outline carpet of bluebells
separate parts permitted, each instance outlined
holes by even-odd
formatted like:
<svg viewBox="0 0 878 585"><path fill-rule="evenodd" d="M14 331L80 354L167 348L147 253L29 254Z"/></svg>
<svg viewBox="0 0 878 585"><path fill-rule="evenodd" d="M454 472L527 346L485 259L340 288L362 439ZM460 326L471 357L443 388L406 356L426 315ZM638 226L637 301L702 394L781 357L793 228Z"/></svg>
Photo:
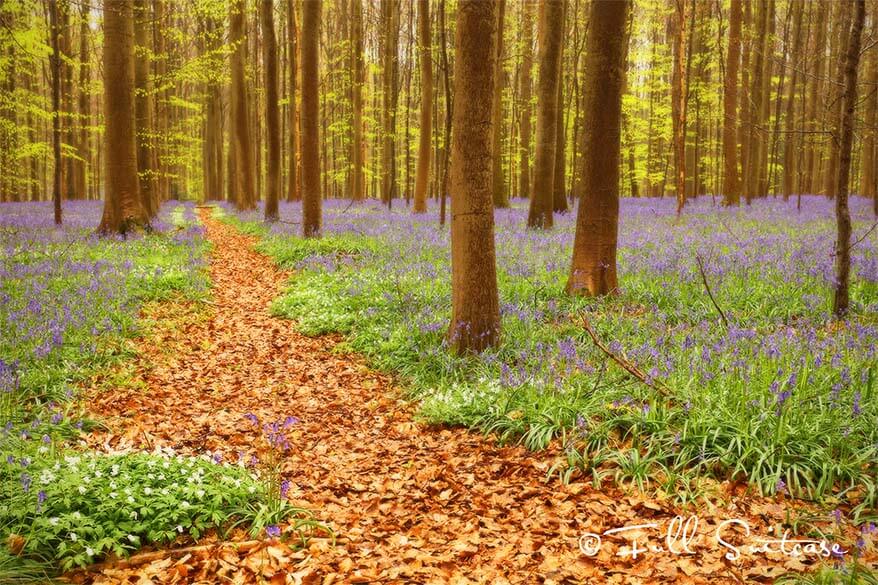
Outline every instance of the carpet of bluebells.
<svg viewBox="0 0 878 585"><path fill-rule="evenodd" d="M569 269L574 228L574 215L559 216L554 231L525 230L526 206L522 201L496 213L496 242L503 332L502 345L479 356L453 357L447 350L445 336L450 314L450 259L448 230L440 227L434 213L415 217L405 208L388 211L376 203L325 202L323 239L308 241L299 238L301 212L298 203L282 204L282 222L266 227L258 211L238 214L226 206L217 213L261 238L261 249L298 274L274 306L275 313L296 319L305 333L343 332L350 348L368 356L376 366L400 374L428 422L468 425L538 450L557 440L565 455L551 471L566 479L581 471L598 485L606 479L692 502L703 493L704 477L745 480L763 494L785 493L809 500L843 503L857 519L874 518L878 495L878 354L878 240L867 200L853 199L852 310L846 321L834 322L830 316L834 268L834 202L815 196L796 200L762 199L739 209L723 209L706 197L690 203L678 219L671 200L624 199L621 206L619 264L621 294L607 299L569 298L563 291ZM585 315L608 348L637 365L661 392L631 377L598 350L580 323ZM710 299L698 267L700 258L709 288L729 322L727 327Z"/></svg>
<svg viewBox="0 0 878 585"><path fill-rule="evenodd" d="M60 569L89 565L110 553L122 556L144 544L169 542L182 537L196 538L210 527L221 527L233 518L253 516L264 496L264 487L245 469L216 460L185 458L171 453L116 455L82 452L76 447L76 434L95 424L83 416L76 399L77 381L126 357L123 340L136 332L139 309L143 302L178 297L196 301L210 293L205 254L208 246L191 204L166 203L152 232L123 239L100 239L94 233L103 207L101 202L65 202L63 228L53 226L50 203L0 204L0 537L7 546L0 548L0 581L39 579Z"/></svg>

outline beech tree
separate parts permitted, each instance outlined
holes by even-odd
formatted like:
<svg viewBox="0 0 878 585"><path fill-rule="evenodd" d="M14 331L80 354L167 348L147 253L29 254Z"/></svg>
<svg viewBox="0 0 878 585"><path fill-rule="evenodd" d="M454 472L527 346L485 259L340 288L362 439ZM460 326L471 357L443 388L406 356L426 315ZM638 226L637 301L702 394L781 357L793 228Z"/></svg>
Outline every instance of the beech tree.
<svg viewBox="0 0 878 585"><path fill-rule="evenodd" d="M232 0L230 6L230 41L233 45L231 56L231 104L232 160L234 166L229 173L230 183L234 182L234 202L239 209L253 209L256 205L254 154L252 144L250 123L248 119L249 103L245 77L246 48L244 0Z"/></svg>
<svg viewBox="0 0 878 585"><path fill-rule="evenodd" d="M538 33L539 44L538 55L539 68L537 114L536 144L534 174L528 219L528 227L537 228L551 228L553 224L553 211L556 139L558 120L558 97L564 5L562 0L541 0Z"/></svg>
<svg viewBox="0 0 878 585"><path fill-rule="evenodd" d="M836 204L837 235L835 252L836 262L836 285L833 303L833 313L838 317L844 316L849 308L849 297L851 221L848 204L849 182L854 125L854 114L857 98L857 83L862 31L865 19L865 0L855 0L855 14L846 45L844 66L839 77L840 84L843 89L843 105L838 153L839 164L835 197Z"/></svg>
<svg viewBox="0 0 878 585"><path fill-rule="evenodd" d="M491 115L497 35L497 3L493 0L459 0L455 41L454 91L456 97L453 118L450 171L451 213L452 313L448 336L450 346L458 353L473 351L478 352L497 343L500 335L499 301L496 272L492 194L492 146Z"/></svg>
<svg viewBox="0 0 878 585"><path fill-rule="evenodd" d="M301 48L302 71L301 112L301 140L303 205L302 224L304 237L320 237L322 228L322 194L320 178L320 138L319 134L320 122L319 91L319 40L322 9L322 0L309 0L303 4L303 14Z"/></svg>
<svg viewBox="0 0 878 585"><path fill-rule="evenodd" d="M610 2L592 2L590 10L590 28L587 45L584 112L588 127L585 142L587 156L583 160L583 178L584 188L578 208L571 271L566 287L567 293L582 295L603 295L615 293L618 289L616 252L618 235L620 156L622 88L625 76L624 66L627 48L625 29L630 5L630 0L621 0Z"/></svg>
<svg viewBox="0 0 878 585"><path fill-rule="evenodd" d="M278 220L278 203L280 186L281 160L280 117L278 100L277 43L274 27L273 12L273 0L261 0L260 7L260 19L262 32L265 87L265 115L267 135L267 174L264 215L266 221L272 222Z"/></svg>
<svg viewBox="0 0 878 585"><path fill-rule="evenodd" d="M139 187L135 130L134 29L133 0L104 0L103 8L104 20L104 40L103 63L105 80L113 81L104 83L105 151L105 172L106 190L102 219L97 232L104 234L125 234L131 231L149 226L149 221L141 202Z"/></svg>
<svg viewBox="0 0 878 585"><path fill-rule="evenodd" d="M740 201L740 185L738 171L737 142L736 138L737 120L737 101L738 67L740 57L742 0L731 0L730 7L729 30L729 39L723 88L723 110L724 114L722 139L723 143L724 166L723 187L723 200L725 205L730 206L738 205Z"/></svg>
<svg viewBox="0 0 878 585"><path fill-rule="evenodd" d="M417 213L423 213L427 211L427 190L429 175L431 151L432 113L432 94L433 90L430 27L429 4L428 0L418 0L418 36L420 60L421 99L418 158L413 211Z"/></svg>

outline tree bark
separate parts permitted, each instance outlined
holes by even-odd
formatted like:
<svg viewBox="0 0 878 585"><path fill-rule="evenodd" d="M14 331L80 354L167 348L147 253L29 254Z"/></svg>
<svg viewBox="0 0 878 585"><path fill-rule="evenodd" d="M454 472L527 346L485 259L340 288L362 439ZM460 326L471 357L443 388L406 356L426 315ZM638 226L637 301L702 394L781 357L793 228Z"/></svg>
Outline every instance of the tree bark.
<svg viewBox="0 0 878 585"><path fill-rule="evenodd" d="M520 117L519 148L519 181L518 196L522 198L531 198L531 166L530 157L532 97L533 39L533 18L534 0L522 0L522 59L520 79L520 100L519 113Z"/></svg>
<svg viewBox="0 0 878 585"><path fill-rule="evenodd" d="M433 90L432 67L429 6L428 0L418 0L418 47L420 60L421 94L418 160L415 183L414 204L413 209L414 213L425 213L427 209L427 188L429 175L431 152L432 94Z"/></svg>
<svg viewBox="0 0 878 585"><path fill-rule="evenodd" d="M320 141L319 131L320 123L319 92L319 42L322 7L322 0L310 0L303 3L302 50L302 118L301 135L303 194L302 217L303 233L304 237L320 237L322 227L322 196L320 180L321 176L319 151Z"/></svg>
<svg viewBox="0 0 878 585"><path fill-rule="evenodd" d="M137 158L140 196L144 211L150 219L154 218L158 211L151 139L153 131L153 107L149 63L150 45L148 31L148 23L150 16L146 0L134 0L135 83L135 122L137 146Z"/></svg>
<svg viewBox="0 0 878 585"><path fill-rule="evenodd" d="M351 50L352 108L353 140L351 145L352 175L352 198L355 202L365 199L365 148L363 124L363 87L365 80L363 57L363 24L362 7L360 1L353 1L352 5L351 18Z"/></svg>
<svg viewBox="0 0 878 585"><path fill-rule="evenodd" d="M273 0L262 0L260 4L260 19L262 31L263 49L263 60L265 83L265 99L267 150L267 172L265 208L264 212L266 221L272 222L279 220L278 205L281 175L281 148L277 58L277 42L274 28L273 9Z"/></svg>
<svg viewBox="0 0 878 585"><path fill-rule="evenodd" d="M455 65L454 78L456 102L453 115L453 142L451 152L451 193L452 316L448 334L449 344L457 353L478 352L497 343L500 335L499 299L496 274L492 193L492 153L491 108L493 93L497 30L497 4L492 0L459 0L455 43Z"/></svg>
<svg viewBox="0 0 878 585"><path fill-rule="evenodd" d="M50 21L50 44L52 48L51 60L52 80L52 104L53 112L52 121L53 155L54 166L53 171L53 198L54 220L56 225L62 225L62 208L61 204L62 194L62 159L61 155L60 94L61 61L60 50L60 27L57 2L49 0L48 4Z"/></svg>
<svg viewBox="0 0 878 585"><path fill-rule="evenodd" d="M502 141L504 121L503 116L502 99L504 84L503 56L504 46L503 36L506 4L506 0L498 0L498 9L497 54L494 69L494 92L492 100L492 130L493 134L492 141L492 200L495 208L509 208L509 198L504 179L502 160Z"/></svg>
<svg viewBox="0 0 878 585"><path fill-rule="evenodd" d="M685 188L686 178L685 151L686 118L687 110L687 86L685 61L687 52L687 27L688 11L687 0L674 0L675 12L674 53L672 80L672 114L675 188L677 201L677 215L681 213L686 200Z"/></svg>
<svg viewBox="0 0 878 585"><path fill-rule="evenodd" d="M531 228L548 229L553 227L554 165L556 142L558 99L558 89L560 69L561 45L563 33L563 2L559 0L541 0L538 30L539 47L538 52L539 71L537 101L537 119L534 176L527 225Z"/></svg>
<svg viewBox="0 0 878 585"><path fill-rule="evenodd" d="M298 72L297 61L298 48L297 41L296 0L288 0L287 9L287 25L289 38L288 51L290 64L289 71L289 105L288 116L289 150L287 196L287 201L296 201L301 199L301 194L299 190L299 174L298 161L299 147L297 105L297 76Z"/></svg>
<svg viewBox="0 0 878 585"><path fill-rule="evenodd" d="M103 66L105 79L104 88L105 146L105 199L102 219L97 231L102 234L125 234L133 230L148 227L149 221L142 206L139 189L135 127L134 30L133 0L104 0L104 37Z"/></svg>
<svg viewBox="0 0 878 585"><path fill-rule="evenodd" d="M726 61L725 76L723 87L723 104L724 112L723 135L724 169L723 192L723 201L726 206L737 206L740 202L740 186L738 170L736 133L737 127L737 100L738 66L740 58L741 38L741 25L742 7L741 0L731 0L730 9L729 34L729 44Z"/></svg>
<svg viewBox="0 0 878 585"><path fill-rule="evenodd" d="M603 295L615 293L618 289L616 254L618 234L622 91L624 84L627 47L625 29L630 0L614 2L592 2L585 69L585 106L584 115L589 127L587 132L583 176L585 186L577 212L577 219L570 275L566 287L568 293L578 295Z"/></svg>
<svg viewBox="0 0 878 585"><path fill-rule="evenodd" d="M563 91L564 86L563 65L563 53L566 45L564 34L566 30L567 14L567 3L566 0L563 4L563 10L560 25L562 31L558 62L557 101L555 122L555 144L554 155L552 209L557 213L566 213L568 209L565 180L566 168L565 145L565 123Z"/></svg>
<svg viewBox="0 0 878 585"><path fill-rule="evenodd" d="M249 102L245 77L246 46L244 0L232 0L230 19L230 42L233 46L231 57L231 118L232 146L234 162L234 173L229 175L235 182L235 201L237 208L243 210L254 209L256 205L254 157L249 120Z"/></svg>
<svg viewBox="0 0 878 585"><path fill-rule="evenodd" d="M397 193L396 170L396 121L398 98L397 92L398 86L398 57L399 25L399 6L397 0L381 0L382 18L382 42L383 125L382 172L382 200L390 207Z"/></svg>
<svg viewBox="0 0 878 585"><path fill-rule="evenodd" d="M790 59L792 66L792 73L786 100L785 115L785 131L783 161L784 166L783 187L783 200L788 200L795 187L795 172L798 141L794 131L796 112L796 94L799 83L799 69L801 64L803 40L802 25L804 10L804 0L794 0L789 9L795 9L793 50Z"/></svg>
<svg viewBox="0 0 878 585"><path fill-rule="evenodd" d="M848 205L849 177L854 126L854 114L857 97L857 81L862 31L865 19L865 0L855 0L855 14L847 45L844 73L842 79L844 90L840 140L836 200L837 239L836 244L836 286L833 305L833 312L836 317L843 317L849 310L849 286L851 221Z"/></svg>

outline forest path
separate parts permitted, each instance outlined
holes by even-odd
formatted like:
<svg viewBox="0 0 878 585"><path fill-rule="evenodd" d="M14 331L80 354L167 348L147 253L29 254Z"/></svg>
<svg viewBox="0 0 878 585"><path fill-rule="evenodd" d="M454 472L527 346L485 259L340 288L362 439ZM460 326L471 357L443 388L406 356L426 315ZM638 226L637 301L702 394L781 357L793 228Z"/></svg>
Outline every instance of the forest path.
<svg viewBox="0 0 878 585"><path fill-rule="evenodd" d="M725 551L712 541L711 517L702 526L702 544L694 555L642 554L635 560L615 555L626 541L619 537L608 538L596 559L581 555L577 544L581 534L645 522L667 523L675 513L643 496L626 496L607 484L600 492L581 482L566 486L545 480L550 454L531 454L519 447L501 447L471 431L429 428L412 420L412 406L399 399L388 378L366 368L357 356L333 353L334 338L309 338L297 333L294 322L272 317L267 309L291 275L276 269L271 260L253 250L253 239L201 212L213 248L209 265L213 286L213 308L193 313L180 305L163 304L145 317L157 320L154 334L138 342L135 386L97 393L89 407L108 421L115 432L93 435L92 441L107 448L151 448L163 444L183 453L222 452L227 459L258 452L261 431L243 416L251 412L267 423L295 415L302 421L289 433L292 449L284 464L285 475L294 483L289 496L334 529L342 541L335 547L318 540L307 550L293 552L281 547L258 561L224 551L225 566L214 554L189 557L184 571L164 560L147 567L91 575L96 582L116 582L139 574L158 582L221 582L232 566L240 569L234 582L251 582L255 569L276 583L457 583L692 582L739 582L735 575L774 573L781 568L761 556L733 569L721 559ZM729 509L712 511L716 518L741 516L744 512L733 503ZM652 542L663 545L663 535L655 531Z"/></svg>

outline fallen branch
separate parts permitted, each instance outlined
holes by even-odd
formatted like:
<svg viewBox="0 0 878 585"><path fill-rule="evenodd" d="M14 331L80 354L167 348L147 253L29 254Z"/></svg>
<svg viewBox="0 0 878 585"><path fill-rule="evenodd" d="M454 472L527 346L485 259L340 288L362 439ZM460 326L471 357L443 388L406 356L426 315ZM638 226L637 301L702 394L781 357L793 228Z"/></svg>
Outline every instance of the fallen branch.
<svg viewBox="0 0 878 585"><path fill-rule="evenodd" d="M701 257L696 253L696 260L705 289L712 303L721 317L726 329L729 329L729 322L725 314L718 304L709 286Z"/></svg>
<svg viewBox="0 0 878 585"><path fill-rule="evenodd" d="M660 394L668 399L672 393L670 388L658 380L652 380L623 354L621 355L610 350L598 337L586 316L582 315L582 324L596 346L611 359L632 376Z"/></svg>

